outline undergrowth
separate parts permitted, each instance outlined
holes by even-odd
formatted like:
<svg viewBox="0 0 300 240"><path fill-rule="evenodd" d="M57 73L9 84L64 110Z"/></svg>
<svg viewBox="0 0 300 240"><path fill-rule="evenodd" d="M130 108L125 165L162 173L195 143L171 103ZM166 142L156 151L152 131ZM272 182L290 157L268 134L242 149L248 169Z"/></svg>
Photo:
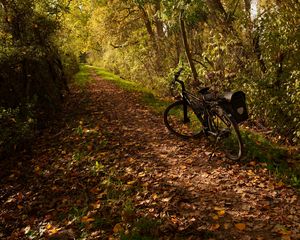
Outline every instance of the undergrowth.
<svg viewBox="0 0 300 240"><path fill-rule="evenodd" d="M242 136L246 151L246 157L247 161L256 161L260 163L265 163L267 169L275 175L279 179L283 180L289 184L299 189L300 189L300 163L299 165L300 155L298 151L285 146L280 146L267 140L262 134L259 134L252 131L242 129Z"/></svg>
<svg viewBox="0 0 300 240"><path fill-rule="evenodd" d="M35 132L36 123L36 119L34 114L33 107L29 104L14 109L8 108L6 109L0 106L0 129L1 127L0 136L0 160L7 156L12 156L12 154L20 150L30 149L31 142L33 139Z"/></svg>

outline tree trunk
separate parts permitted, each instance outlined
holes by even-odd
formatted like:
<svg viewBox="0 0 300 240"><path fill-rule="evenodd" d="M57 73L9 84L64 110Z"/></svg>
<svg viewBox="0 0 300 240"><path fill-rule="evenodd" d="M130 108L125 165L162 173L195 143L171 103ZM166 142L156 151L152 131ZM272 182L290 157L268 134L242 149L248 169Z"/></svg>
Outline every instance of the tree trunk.
<svg viewBox="0 0 300 240"><path fill-rule="evenodd" d="M161 2L160 0L156 0L155 3L155 22L157 35L159 39L162 39L164 36L163 23L159 17L158 18L158 14L161 10Z"/></svg>
<svg viewBox="0 0 300 240"><path fill-rule="evenodd" d="M185 24L183 18L183 11L181 11L180 18L180 24L182 39L184 45L186 56L190 66L193 76L193 80L192 85L198 86L200 85L197 71L196 70L194 63L192 59L192 57L190 49L188 42L185 26Z"/></svg>
<svg viewBox="0 0 300 240"><path fill-rule="evenodd" d="M261 50L260 45L260 37L258 33L257 34L254 38L253 40L253 44L254 52L256 56L259 63L260 68L262 72L262 73L266 73L267 69L265 63L263 59Z"/></svg>
<svg viewBox="0 0 300 240"><path fill-rule="evenodd" d="M251 12L250 14L251 8L251 0L244 0L245 10L245 11L250 17Z"/></svg>
<svg viewBox="0 0 300 240"><path fill-rule="evenodd" d="M139 5L139 9L141 10L143 21L144 19L145 26L148 33L152 42L156 44L156 41L154 32L152 28L150 20L148 14L144 8L143 6Z"/></svg>

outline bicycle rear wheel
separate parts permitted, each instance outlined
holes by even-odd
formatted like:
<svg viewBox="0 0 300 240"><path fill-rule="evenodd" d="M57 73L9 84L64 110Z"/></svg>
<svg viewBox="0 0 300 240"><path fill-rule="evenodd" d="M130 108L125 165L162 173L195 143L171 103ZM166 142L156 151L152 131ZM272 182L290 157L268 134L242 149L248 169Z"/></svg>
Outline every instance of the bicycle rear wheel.
<svg viewBox="0 0 300 240"><path fill-rule="evenodd" d="M203 131L203 126L201 122L190 106L191 105L185 104L183 100L182 100L175 102L169 106L167 108L164 113L164 122L169 131L173 133L178 136L183 138L198 137L205 133ZM184 108L186 107L187 118L185 120L184 113Z"/></svg>
<svg viewBox="0 0 300 240"><path fill-rule="evenodd" d="M229 159L234 160L240 160L243 154L244 148L239 128L235 120L230 116L226 113L225 113L221 116L215 115L210 118L210 124L211 124L210 128L216 133L217 133L217 145L219 146L220 150L224 152Z"/></svg>

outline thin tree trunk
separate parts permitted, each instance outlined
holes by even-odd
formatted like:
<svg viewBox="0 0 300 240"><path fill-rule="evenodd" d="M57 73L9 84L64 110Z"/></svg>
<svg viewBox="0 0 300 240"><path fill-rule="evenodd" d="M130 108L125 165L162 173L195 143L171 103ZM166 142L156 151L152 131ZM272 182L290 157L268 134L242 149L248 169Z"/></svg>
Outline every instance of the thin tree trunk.
<svg viewBox="0 0 300 240"><path fill-rule="evenodd" d="M188 42L185 26L185 24L183 18L183 11L181 11L180 18L180 23L182 39L184 45L186 56L190 66L192 73L194 81L192 83L193 85L198 86L200 85L199 80L198 74L195 67L194 62L193 62L191 53L190 48Z"/></svg>
<svg viewBox="0 0 300 240"><path fill-rule="evenodd" d="M159 17L158 18L158 14L161 10L161 4L160 0L156 0L155 3L155 16L156 14L155 20L156 30L158 38L161 39L164 37L163 23Z"/></svg>
<svg viewBox="0 0 300 240"><path fill-rule="evenodd" d="M265 63L263 59L261 50L260 45L260 37L258 34L254 37L253 42L253 44L254 52L256 56L259 63L260 68L262 72L262 73L266 73L267 69Z"/></svg>
<svg viewBox="0 0 300 240"><path fill-rule="evenodd" d="M156 44L155 34L152 28L150 20L148 14L144 8L143 6L139 5L139 9L141 10L143 21L144 19L145 26L152 42Z"/></svg>
<svg viewBox="0 0 300 240"><path fill-rule="evenodd" d="M251 12L250 13L251 9L251 0L244 0L245 9L246 13L250 16Z"/></svg>

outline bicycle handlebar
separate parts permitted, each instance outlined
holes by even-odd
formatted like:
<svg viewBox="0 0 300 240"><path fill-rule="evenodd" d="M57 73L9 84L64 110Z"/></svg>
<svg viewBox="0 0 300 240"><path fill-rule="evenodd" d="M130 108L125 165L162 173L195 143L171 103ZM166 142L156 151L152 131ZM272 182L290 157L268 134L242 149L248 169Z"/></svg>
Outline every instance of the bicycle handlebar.
<svg viewBox="0 0 300 240"><path fill-rule="evenodd" d="M175 73L174 77L174 81L177 81L180 75L183 70L183 68L181 68Z"/></svg>
<svg viewBox="0 0 300 240"><path fill-rule="evenodd" d="M183 81L178 79L181 73L181 72L185 69L181 68L174 74L174 78L173 83L177 82L181 85L182 89L182 91L186 91L185 90L184 82Z"/></svg>
<svg viewBox="0 0 300 240"><path fill-rule="evenodd" d="M204 87L200 89L199 92L203 97L204 102L205 101L209 101L218 100L218 96L217 98L216 94L208 92L209 91L209 87ZM179 77L181 73L181 72L185 69L181 68L174 74L174 80L172 82L174 85L176 81L177 82L181 85L182 93L182 94L186 91L184 81L180 80L179 81Z"/></svg>

